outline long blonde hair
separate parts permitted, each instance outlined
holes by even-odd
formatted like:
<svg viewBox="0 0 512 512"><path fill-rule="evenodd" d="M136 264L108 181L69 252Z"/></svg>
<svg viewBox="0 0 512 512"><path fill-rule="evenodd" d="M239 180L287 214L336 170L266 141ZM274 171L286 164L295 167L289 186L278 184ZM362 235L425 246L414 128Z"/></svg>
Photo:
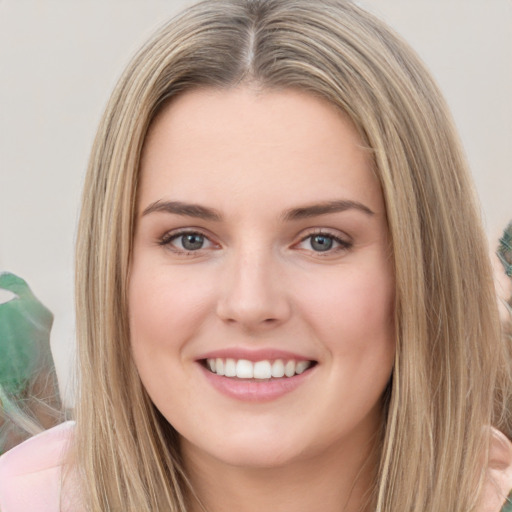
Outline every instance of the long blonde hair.
<svg viewBox="0 0 512 512"><path fill-rule="evenodd" d="M486 245L460 144L440 92L413 51L383 23L354 4L341 0L207 0L194 6L159 30L132 61L110 99L94 144L85 185L77 246L77 323L81 383L77 400L76 463L81 474L84 498L88 511L187 511L187 480L181 466L177 434L153 406L140 381L130 353L126 292L129 273L140 155L149 124L162 106L174 96L196 87L230 88L250 81L265 89L297 88L325 98L348 114L373 153L386 204L393 249L396 280L397 349L381 450L381 462L374 492L375 511L382 512L473 511L485 468L481 461L488 440L483 427L492 424L510 434L511 426L504 406L510 394L509 375L500 335L495 296Z"/></svg>

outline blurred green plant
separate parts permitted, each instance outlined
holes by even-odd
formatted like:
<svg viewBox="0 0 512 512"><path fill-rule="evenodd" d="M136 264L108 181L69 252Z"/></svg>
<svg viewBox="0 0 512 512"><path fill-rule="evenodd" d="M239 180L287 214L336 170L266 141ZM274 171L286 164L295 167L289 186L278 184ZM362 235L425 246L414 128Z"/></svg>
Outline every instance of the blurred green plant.
<svg viewBox="0 0 512 512"><path fill-rule="evenodd" d="M500 239L497 251L497 255L501 262L508 277L512 277L512 221L504 231L503 235ZM512 491L511 491L501 511L502 512L512 512ZM512 340L512 315L508 322L505 323L504 328L504 334ZM510 297L507 302L509 312L512 314L512 297Z"/></svg>
<svg viewBox="0 0 512 512"><path fill-rule="evenodd" d="M512 277L512 221L507 227L504 232L502 238L500 238L497 254L505 270L506 276Z"/></svg>
<svg viewBox="0 0 512 512"><path fill-rule="evenodd" d="M35 296L25 281L12 273L4 272L0 274L0 289L9 292L10 296L6 302L0 303L0 453L55 422L60 405L53 361L50 346L50 333L53 322L53 315Z"/></svg>
<svg viewBox="0 0 512 512"><path fill-rule="evenodd" d="M506 502L501 510L501 512L512 512L512 492L511 492L508 497L506 501Z"/></svg>
<svg viewBox="0 0 512 512"><path fill-rule="evenodd" d="M34 295L25 281L11 273L3 272L0 276L0 288L15 294L12 299L0 304L0 387L6 394L17 395L25 388L39 366L48 359L50 352L50 333L53 322L53 315Z"/></svg>

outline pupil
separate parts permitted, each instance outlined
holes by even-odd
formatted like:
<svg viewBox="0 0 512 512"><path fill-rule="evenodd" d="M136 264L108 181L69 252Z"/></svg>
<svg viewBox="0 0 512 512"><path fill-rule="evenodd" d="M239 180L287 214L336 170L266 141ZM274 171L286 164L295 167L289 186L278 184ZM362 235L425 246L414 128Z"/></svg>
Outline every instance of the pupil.
<svg viewBox="0 0 512 512"><path fill-rule="evenodd" d="M204 242L204 238L202 235L194 234L190 234L182 236L182 244L185 250L196 250L202 248Z"/></svg>
<svg viewBox="0 0 512 512"><path fill-rule="evenodd" d="M333 240L330 237L322 235L317 235L312 238L312 243L311 241L312 248L316 251L326 251L331 249L333 244Z"/></svg>

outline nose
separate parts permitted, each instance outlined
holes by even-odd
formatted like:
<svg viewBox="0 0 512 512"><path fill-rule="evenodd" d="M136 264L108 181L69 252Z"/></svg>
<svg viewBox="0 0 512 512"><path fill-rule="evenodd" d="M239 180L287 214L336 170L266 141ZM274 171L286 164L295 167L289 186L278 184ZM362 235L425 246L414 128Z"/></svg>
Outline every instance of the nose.
<svg viewBox="0 0 512 512"><path fill-rule="evenodd" d="M258 250L254 249L237 255L232 255L221 277L222 283L217 305L217 316L225 322L236 325L245 330L251 331L271 328L282 324L288 320L291 314L291 308L284 276L279 264L271 255L267 255Z"/></svg>

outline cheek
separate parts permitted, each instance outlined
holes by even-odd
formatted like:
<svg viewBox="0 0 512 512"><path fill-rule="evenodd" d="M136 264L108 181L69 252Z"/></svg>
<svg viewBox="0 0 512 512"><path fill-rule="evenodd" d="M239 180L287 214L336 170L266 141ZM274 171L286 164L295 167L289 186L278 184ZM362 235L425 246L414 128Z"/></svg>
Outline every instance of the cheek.
<svg viewBox="0 0 512 512"><path fill-rule="evenodd" d="M355 269L337 279L330 280L329 285L322 288L309 286L308 302L303 304L303 311L307 311L310 326L313 325L317 339L329 353L333 381L338 389L350 390L344 399L345 407L339 412L342 416L348 411L358 417L367 413L379 400L390 378L395 357L394 298L394 282L389 272L371 271L367 268Z"/></svg>
<svg viewBox="0 0 512 512"><path fill-rule="evenodd" d="M189 399L189 391L184 378L173 379L173 386L169 387L169 375L178 375L185 377L179 372L183 356L183 349L198 323L197 314L200 309L197 297L198 290L193 286L185 286L184 280L179 278L179 272L174 273L156 265L134 265L131 270L128 297L131 348L134 361L143 384L153 401L161 411L163 404L176 402L176 396L185 402Z"/></svg>
<svg viewBox="0 0 512 512"><path fill-rule="evenodd" d="M374 343L378 340L394 340L394 284L388 272L370 272L361 269L318 283L309 283L307 287L308 293L303 295L304 299L302 306L302 310L328 338L335 338L338 344L349 346L356 341L363 346L369 343Z"/></svg>
<svg viewBox="0 0 512 512"><path fill-rule="evenodd" d="M317 342L326 352L323 360L328 378L328 383L322 382L321 389L315 396L315 402L324 406L330 413L327 429L332 438L339 436L340 432L359 428L363 423L369 425L379 424L381 420L381 398L391 376L395 355L394 302L394 282L389 272L372 271L370 266L345 272L338 268L330 278L308 284L308 294L302 294L301 312L303 317L307 316L307 324Z"/></svg>
<svg viewBox="0 0 512 512"><path fill-rule="evenodd" d="M202 314L211 300L211 284L204 280L199 282L186 272L178 269L172 272L167 269L149 265L144 268L134 265L132 269L129 290L129 314L132 345L174 345L180 339L187 336L187 331L199 325Z"/></svg>

